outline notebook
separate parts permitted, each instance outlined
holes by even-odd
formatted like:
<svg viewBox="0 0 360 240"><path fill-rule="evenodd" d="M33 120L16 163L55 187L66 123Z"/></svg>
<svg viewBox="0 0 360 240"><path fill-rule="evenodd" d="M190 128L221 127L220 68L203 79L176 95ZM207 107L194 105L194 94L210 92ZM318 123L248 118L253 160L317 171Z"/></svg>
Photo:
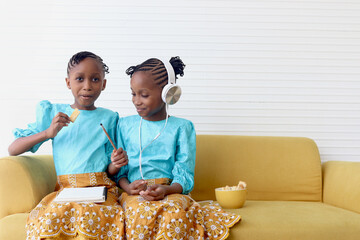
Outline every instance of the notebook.
<svg viewBox="0 0 360 240"><path fill-rule="evenodd" d="M107 197L107 189L104 185L99 187L95 187L73 188L65 188L58 194L54 200L54 202L62 203L65 202L93 202L98 203L105 202Z"/></svg>

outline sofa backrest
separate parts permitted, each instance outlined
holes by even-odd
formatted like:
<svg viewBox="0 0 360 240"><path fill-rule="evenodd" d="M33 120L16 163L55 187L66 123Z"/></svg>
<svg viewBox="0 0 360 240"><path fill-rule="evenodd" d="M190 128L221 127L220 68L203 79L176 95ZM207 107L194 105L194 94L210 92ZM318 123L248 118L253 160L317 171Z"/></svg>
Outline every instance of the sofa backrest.
<svg viewBox="0 0 360 240"><path fill-rule="evenodd" d="M214 188L235 185L241 180L247 183L248 192L247 199L256 200L287 200L322 201L322 180L321 163L317 146L313 140L307 138L297 137L271 137L219 135L197 135L197 147L195 177L195 187L191 194L195 200L215 200Z"/></svg>

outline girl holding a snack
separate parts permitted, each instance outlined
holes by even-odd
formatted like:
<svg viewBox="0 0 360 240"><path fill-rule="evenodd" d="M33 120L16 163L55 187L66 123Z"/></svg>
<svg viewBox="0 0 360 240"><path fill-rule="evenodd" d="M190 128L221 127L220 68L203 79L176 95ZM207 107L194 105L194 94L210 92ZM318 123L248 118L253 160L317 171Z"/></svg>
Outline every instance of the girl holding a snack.
<svg viewBox="0 0 360 240"><path fill-rule="evenodd" d="M152 58L136 66L129 67L126 72L131 78L132 101L137 111L138 115L121 118L118 124L118 144L127 152L129 159L128 165L121 168L118 174L118 182L121 188L125 191L121 196L120 202L125 212L125 218L126 238L131 239L224 239L229 235L229 228L240 220L240 216L223 211L218 205L212 204L201 206L188 195L193 188L196 146L196 135L194 127L191 121L173 116L168 116L168 105L174 104L180 97L181 89L175 82L178 75L183 76L183 71L185 66L179 57L174 57L167 61L162 61L156 58Z"/></svg>
<svg viewBox="0 0 360 240"><path fill-rule="evenodd" d="M121 150L114 151L100 124L106 129L110 137L114 140L118 114L105 108L95 107L95 102L106 86L105 73L108 73L108 67L100 57L90 52L80 52L72 56L68 64L67 71L66 85L71 91L74 97L74 104L58 104L42 101L38 104L36 112L36 122L29 124L27 129L14 129L16 139L9 147L9 155L17 155L27 151L36 152L42 143L51 139L53 147L53 156L57 177L56 191L47 195L31 212L26 223L27 239L53 238L60 239L86 239L91 238L104 239L110 235L119 240L124 234L124 213L117 201L119 194L118 187L106 174L116 174L120 168L127 163L126 153ZM86 202L81 203L71 202L60 203L53 200L60 191L65 188L90 187L93 186L107 186L107 200L101 204Z"/></svg>

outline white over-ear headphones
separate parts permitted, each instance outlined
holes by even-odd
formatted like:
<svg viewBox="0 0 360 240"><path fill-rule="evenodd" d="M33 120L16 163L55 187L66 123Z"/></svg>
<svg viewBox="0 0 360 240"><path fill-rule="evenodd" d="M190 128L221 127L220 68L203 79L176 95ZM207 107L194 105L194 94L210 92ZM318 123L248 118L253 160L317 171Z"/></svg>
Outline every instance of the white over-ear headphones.
<svg viewBox="0 0 360 240"><path fill-rule="evenodd" d="M180 86L176 84L176 76L173 68L169 61L163 60L161 60L163 63L166 69L168 77L168 84L164 86L163 90L162 91L162 98L163 102L168 103L166 104L172 105L178 102L182 92Z"/></svg>

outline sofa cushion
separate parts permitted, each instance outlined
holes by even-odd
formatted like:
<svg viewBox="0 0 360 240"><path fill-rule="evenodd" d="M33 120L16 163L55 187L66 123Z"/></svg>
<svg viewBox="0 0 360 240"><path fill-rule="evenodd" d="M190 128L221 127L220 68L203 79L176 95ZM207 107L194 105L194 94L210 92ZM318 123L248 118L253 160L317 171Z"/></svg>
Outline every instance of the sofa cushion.
<svg viewBox="0 0 360 240"><path fill-rule="evenodd" d="M323 199L324 202L332 205L360 213L360 162L348 162L334 161L330 161L323 164L323 176L324 180Z"/></svg>
<svg viewBox="0 0 360 240"><path fill-rule="evenodd" d="M234 239L271 240L302 240L306 239L327 240L336 240L341 239L352 240L356 240L360 239L360 214L339 208L326 204L318 202L282 201L252 201L250 200L245 203L244 208L228 210L242 215L242 221L234 226L230 231L230 236L228 240Z"/></svg>
<svg viewBox="0 0 360 240"><path fill-rule="evenodd" d="M43 197L54 190L56 181L56 174L52 158L51 156L37 156L28 156L4 157L0 159L0 174L5 181L0 182L0 218L12 214L22 212L28 212L34 208L40 201Z"/></svg>
<svg viewBox="0 0 360 240"><path fill-rule="evenodd" d="M289 200L322 201L322 187L321 164L318 150L314 141L308 138L294 137L273 137L239 136L205 135L197 135L197 147L195 177L195 185L194 190L191 194L197 200L215 199L214 188L230 185L237 185L239 179L248 183L248 199L257 200Z"/></svg>
<svg viewBox="0 0 360 240"><path fill-rule="evenodd" d="M0 220L0 239L5 240L11 240L26 239L26 232L25 228L26 220L29 214L27 213L17 213L19 214L15 214L7 216L1 219Z"/></svg>

